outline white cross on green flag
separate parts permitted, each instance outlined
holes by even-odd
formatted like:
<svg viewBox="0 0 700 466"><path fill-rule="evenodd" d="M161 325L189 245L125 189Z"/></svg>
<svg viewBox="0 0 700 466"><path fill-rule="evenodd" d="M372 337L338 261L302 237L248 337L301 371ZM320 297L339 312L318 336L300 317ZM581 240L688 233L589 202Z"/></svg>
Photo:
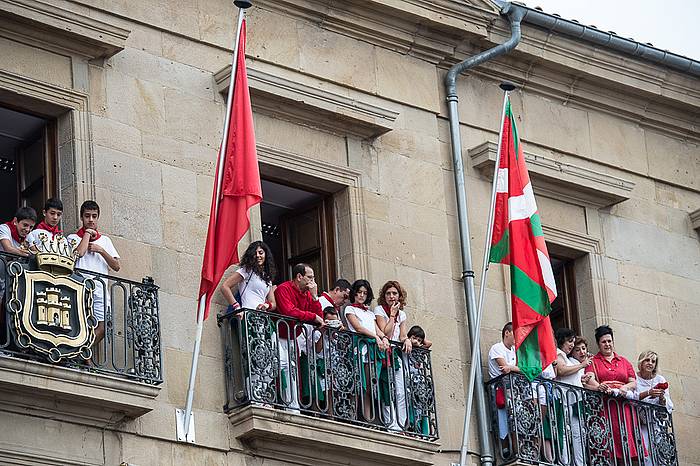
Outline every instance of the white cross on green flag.
<svg viewBox="0 0 700 466"><path fill-rule="evenodd" d="M510 102L508 97L503 126L500 160L497 176L497 188L493 234L491 238L490 262L506 264L510 267L512 316L518 368L531 381L556 359L556 347L549 315L551 311L551 303L557 296L556 286L531 183L526 166Z"/></svg>

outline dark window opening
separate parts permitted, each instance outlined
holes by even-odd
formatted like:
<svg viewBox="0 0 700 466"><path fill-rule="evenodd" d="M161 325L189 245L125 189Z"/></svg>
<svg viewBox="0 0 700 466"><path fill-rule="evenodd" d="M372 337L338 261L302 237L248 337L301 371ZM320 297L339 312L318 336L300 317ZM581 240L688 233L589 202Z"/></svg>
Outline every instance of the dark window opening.
<svg viewBox="0 0 700 466"><path fill-rule="evenodd" d="M552 310L550 314L550 320L554 329L561 328L570 328L578 335L582 334L578 312L574 268L574 260L561 258L552 255L551 261L558 294L552 305Z"/></svg>
<svg viewBox="0 0 700 466"><path fill-rule="evenodd" d="M56 171L56 120L48 119L5 107L0 106L0 222L12 219L17 208L21 206L32 206L40 216L46 199L57 194Z"/></svg>
<svg viewBox="0 0 700 466"><path fill-rule="evenodd" d="M314 270L316 279L320 290L328 289L329 285L335 280L335 254L332 197L327 195L271 180L262 180L263 200L261 207L262 233L263 239L271 248L278 270L276 284L291 279L291 270L296 263L308 263Z"/></svg>

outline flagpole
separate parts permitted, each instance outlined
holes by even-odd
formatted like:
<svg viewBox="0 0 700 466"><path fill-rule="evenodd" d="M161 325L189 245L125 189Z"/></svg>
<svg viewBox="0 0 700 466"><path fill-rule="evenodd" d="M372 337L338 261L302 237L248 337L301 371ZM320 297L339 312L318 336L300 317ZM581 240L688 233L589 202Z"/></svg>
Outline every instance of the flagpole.
<svg viewBox="0 0 700 466"><path fill-rule="evenodd" d="M476 378L476 363L480 350L480 332L483 306L485 295L487 274L489 269L489 263L491 239L493 232L495 203L497 191L497 181L500 162L505 116L509 92L515 89L515 85L509 82L503 82L499 86L504 92L503 106L493 175L492 189L488 216L487 231L484 247L483 266L481 277L478 304L477 309L475 337L472 342L472 348L469 381L462 444L460 452L460 466L466 466L467 457L471 414Z"/></svg>
<svg viewBox="0 0 700 466"><path fill-rule="evenodd" d="M185 411L176 410L177 430L178 441L193 443L195 442L192 407L193 403L197 369L204 323L204 313L206 305L207 295L205 292L199 300L197 314L197 325L189 381ZM223 179L225 155L228 141L230 122L232 110L232 101L238 61L238 56L242 25L245 15L245 10L252 5L250 1L242 0L235 0L234 5L239 8L233 52L233 57L227 97L224 129L217 164L217 179L214 199L215 205L214 214L218 215L219 202L221 197L221 188Z"/></svg>

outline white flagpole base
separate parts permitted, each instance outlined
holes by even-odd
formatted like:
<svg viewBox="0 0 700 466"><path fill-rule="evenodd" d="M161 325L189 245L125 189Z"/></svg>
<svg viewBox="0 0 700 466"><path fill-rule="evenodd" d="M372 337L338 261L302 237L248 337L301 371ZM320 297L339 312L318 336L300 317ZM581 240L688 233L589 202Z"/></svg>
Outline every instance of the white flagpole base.
<svg viewBox="0 0 700 466"><path fill-rule="evenodd" d="M190 410L189 417L189 428L188 432L185 432L186 419L185 410L183 409L176 409L176 419L177 441L181 442L192 443L192 444L196 443L195 430L194 413Z"/></svg>

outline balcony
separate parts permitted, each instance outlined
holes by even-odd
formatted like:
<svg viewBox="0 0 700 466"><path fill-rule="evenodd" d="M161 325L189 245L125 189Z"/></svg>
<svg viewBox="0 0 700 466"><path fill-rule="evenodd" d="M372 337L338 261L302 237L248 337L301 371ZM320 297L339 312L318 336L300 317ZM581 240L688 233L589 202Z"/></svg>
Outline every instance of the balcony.
<svg viewBox="0 0 700 466"><path fill-rule="evenodd" d="M531 384L522 374L508 374L489 381L486 385L490 401L493 438L499 465L519 464L534 464L565 466L599 465L608 466L640 464L662 466L674 466L678 464L676 445L671 414L663 407L624 398L604 395L602 393L548 380L537 380Z"/></svg>
<svg viewBox="0 0 700 466"><path fill-rule="evenodd" d="M0 270L4 270L5 289L0 334L0 396L6 409L46 417L61 416L79 423L104 426L140 416L152 410L162 379L161 345L157 287L149 277L140 282L75 269L70 276L48 273L30 284L36 265L33 260L0 252ZM99 290L107 297L105 308L105 338L96 344L92 335L97 322L90 314L78 316L83 307L76 306L81 288ZM65 314L52 313L53 322L42 323L40 304L51 300L49 288L55 295L54 307L61 306ZM83 344L71 347L70 339L83 334ZM94 294L82 292L91 299ZM73 295L71 286L78 290Z"/></svg>
<svg viewBox="0 0 700 466"><path fill-rule="evenodd" d="M232 424L232 437L246 448L261 456L313 464L348 464L349 459L364 464L429 465L438 448L438 426L430 354L428 350L417 348L409 354L403 353L399 343L392 341L390 352L380 353L373 342L357 334L343 330L315 327L277 314L248 310L240 314L227 313L217 317L224 343L226 387L226 410ZM308 449L308 439L314 439L314 449Z"/></svg>

